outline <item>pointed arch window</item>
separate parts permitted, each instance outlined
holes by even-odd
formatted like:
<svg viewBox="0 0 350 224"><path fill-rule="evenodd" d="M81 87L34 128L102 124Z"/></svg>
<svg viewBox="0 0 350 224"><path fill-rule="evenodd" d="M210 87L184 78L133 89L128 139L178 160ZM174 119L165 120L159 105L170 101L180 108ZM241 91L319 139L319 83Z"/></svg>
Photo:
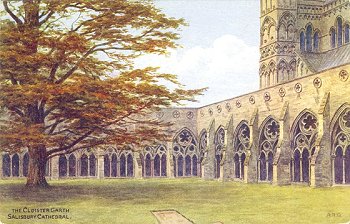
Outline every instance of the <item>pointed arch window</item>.
<svg viewBox="0 0 350 224"><path fill-rule="evenodd" d="M132 177L134 176L133 163L133 157L131 153L129 155L128 153L127 160L127 175L128 177Z"/></svg>
<svg viewBox="0 0 350 224"><path fill-rule="evenodd" d="M109 156L110 155L106 154L104 156L104 177L110 177L110 161Z"/></svg>
<svg viewBox="0 0 350 224"><path fill-rule="evenodd" d="M303 52L305 51L305 36L303 30L300 34L300 51Z"/></svg>
<svg viewBox="0 0 350 224"><path fill-rule="evenodd" d="M318 52L319 50L319 35L320 37L319 32L315 32L313 40L313 46L314 52Z"/></svg>
<svg viewBox="0 0 350 224"><path fill-rule="evenodd" d="M334 48L336 47L336 33L334 28L331 28L330 33L330 37L331 47Z"/></svg>
<svg viewBox="0 0 350 224"><path fill-rule="evenodd" d="M92 176L96 176L96 158L94 154L92 153L89 157L89 175Z"/></svg>
<svg viewBox="0 0 350 224"><path fill-rule="evenodd" d="M29 154L30 153L26 152L23 157L23 176L27 177L28 173L29 163Z"/></svg>
<svg viewBox="0 0 350 224"><path fill-rule="evenodd" d="M266 180L270 181L272 180L273 170L273 156L275 153L278 140L279 136L280 129L278 121L270 117L263 122L263 125L260 131L259 144L260 158L259 160L260 166L259 165L260 170L260 180L262 181L266 181Z"/></svg>
<svg viewBox="0 0 350 224"><path fill-rule="evenodd" d="M8 153L4 153L6 154L3 154L2 163L3 176L8 177L12 176L11 175L11 159L9 154Z"/></svg>
<svg viewBox="0 0 350 224"><path fill-rule="evenodd" d="M186 128L185 128L180 131L178 135L175 136L174 141L173 151L174 165L174 169L176 176L180 177L183 176L195 176L198 174L193 172L194 166L196 166L199 164L193 164L193 158L195 155L197 159L198 158L200 154L200 149L199 151L197 141L196 139L192 132ZM197 170L197 167L194 169Z"/></svg>
<svg viewBox="0 0 350 224"><path fill-rule="evenodd" d="M117 170L117 155L114 153L113 152L111 159L111 169L110 167L111 171L111 177L117 177L118 173Z"/></svg>
<svg viewBox="0 0 350 224"><path fill-rule="evenodd" d="M235 177L238 178L243 179L244 177L244 164L246 156L246 150L247 150L249 146L250 136L250 130L248 125L246 121L242 121L238 126L236 129L234 139L234 161L235 167L234 165L235 173Z"/></svg>
<svg viewBox="0 0 350 224"><path fill-rule="evenodd" d="M62 155L59 158L59 177L63 177L67 176L67 161L66 156Z"/></svg>
<svg viewBox="0 0 350 224"><path fill-rule="evenodd" d="M310 25L308 25L306 29L306 50L307 52L311 52L312 50L312 26Z"/></svg>
<svg viewBox="0 0 350 224"><path fill-rule="evenodd" d="M338 43L338 47L342 46L342 41L343 33L342 26L343 22L342 24L342 20L339 16L337 19L337 31L338 39L337 37L338 41L337 39Z"/></svg>
<svg viewBox="0 0 350 224"><path fill-rule="evenodd" d="M309 162L309 157L314 147L317 136L317 132L318 122L316 117L312 113L308 112L304 112L301 116L298 116L298 120L296 120L294 126L293 130L292 143L292 152L293 154L292 163L294 171L294 177L291 181L298 182L304 182L309 183L309 175L310 171Z"/></svg>
<svg viewBox="0 0 350 224"><path fill-rule="evenodd" d="M68 159L68 170L69 176L76 176L76 156L75 158L74 154L71 154Z"/></svg>
<svg viewBox="0 0 350 224"><path fill-rule="evenodd" d="M349 39L350 35L349 37L350 33L349 34L350 30L350 25L348 24L346 24L345 27L345 36L344 40L345 38L345 43L349 43L350 41Z"/></svg>
<svg viewBox="0 0 350 224"><path fill-rule="evenodd" d="M346 107L346 108L342 110L337 119L333 128L332 133L332 151L333 169L334 183L339 184L350 184L350 107Z"/></svg>
<svg viewBox="0 0 350 224"><path fill-rule="evenodd" d="M81 170L80 175L83 176L88 176L88 158L86 154L84 154L81 156L80 163L80 170L81 168L80 172Z"/></svg>

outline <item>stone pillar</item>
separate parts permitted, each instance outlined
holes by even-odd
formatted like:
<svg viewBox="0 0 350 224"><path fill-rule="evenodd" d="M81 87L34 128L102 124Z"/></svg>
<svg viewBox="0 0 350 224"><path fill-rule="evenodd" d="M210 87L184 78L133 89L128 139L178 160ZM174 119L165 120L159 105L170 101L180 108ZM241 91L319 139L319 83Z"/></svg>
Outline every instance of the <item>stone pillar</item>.
<svg viewBox="0 0 350 224"><path fill-rule="evenodd" d="M97 156L97 165L98 169L97 176L98 179L103 179L104 177L104 154L102 153L98 153Z"/></svg>
<svg viewBox="0 0 350 224"><path fill-rule="evenodd" d="M279 122L280 130L279 137L276 148L276 151L274 155L273 168L273 178L272 185L286 185L291 183L291 178L294 174L290 167L291 158L290 155L291 150L290 147L290 122L289 107L289 103L285 102L283 106L281 111L281 115L279 118Z"/></svg>
<svg viewBox="0 0 350 224"><path fill-rule="evenodd" d="M303 157L301 156L299 160L300 174L299 172L300 176L300 182L303 182L303 174L304 170L302 164Z"/></svg>
<svg viewBox="0 0 350 224"><path fill-rule="evenodd" d="M250 145L248 151L247 149L246 158L244 164L245 169L244 170L244 182L249 183L257 183L257 171L258 143L259 137L258 116L258 111L259 110L255 109L251 118L249 122L250 136Z"/></svg>
<svg viewBox="0 0 350 224"><path fill-rule="evenodd" d="M154 177L154 158L151 158L151 177Z"/></svg>
<svg viewBox="0 0 350 224"><path fill-rule="evenodd" d="M169 178L173 178L175 177L174 170L174 166L172 153L173 151L172 146L172 142L167 142L166 144L167 148L166 155L167 159L166 164L167 164L167 168L166 173L167 171L167 177Z"/></svg>
<svg viewBox="0 0 350 224"><path fill-rule="evenodd" d="M214 179L215 177L215 165L216 160L215 155L215 145L214 141L215 137L215 120L213 120L210 125L208 129L208 134L207 138L208 142L207 143L207 155L204 162L203 160L203 164L204 168L203 177L206 179Z"/></svg>
<svg viewBox="0 0 350 224"><path fill-rule="evenodd" d="M332 174L332 185L336 184L335 183L335 176L334 161L335 157L334 154L331 158L331 162Z"/></svg>
<svg viewBox="0 0 350 224"><path fill-rule="evenodd" d="M0 153L0 178L3 178L3 155L4 154Z"/></svg>
<svg viewBox="0 0 350 224"><path fill-rule="evenodd" d="M18 166L19 172L19 177L23 177L23 155L18 154L19 156L19 168Z"/></svg>
<svg viewBox="0 0 350 224"><path fill-rule="evenodd" d="M331 141L330 118L330 95L328 91L324 96L321 102L320 101L320 106L318 112L318 122L319 126L318 129L318 133L315 145L315 151L311 158L311 162L310 163L312 172L310 172L311 178L310 185L314 187L315 186L331 186L332 180L331 181L332 176L331 157Z"/></svg>
<svg viewBox="0 0 350 224"><path fill-rule="evenodd" d="M223 175L224 180L231 179L235 178L234 177L234 160L233 162L234 154L233 143L233 139L234 133L233 135L234 130L233 123L233 116L231 116L230 120L227 126L227 130L225 134L226 141L225 154L225 161L223 169L224 177Z"/></svg>
<svg viewBox="0 0 350 224"><path fill-rule="evenodd" d="M51 158L51 176L52 180L58 180L59 178L59 156L55 156Z"/></svg>
<svg viewBox="0 0 350 224"><path fill-rule="evenodd" d="M134 177L139 179L143 178L142 175L142 163L141 159L140 154L139 152L134 152L133 155L134 171Z"/></svg>
<svg viewBox="0 0 350 224"><path fill-rule="evenodd" d="M345 165L346 165L345 161L346 159L344 155L343 157L343 178L342 183L345 184L345 180L346 174L345 176L346 172L346 168Z"/></svg>

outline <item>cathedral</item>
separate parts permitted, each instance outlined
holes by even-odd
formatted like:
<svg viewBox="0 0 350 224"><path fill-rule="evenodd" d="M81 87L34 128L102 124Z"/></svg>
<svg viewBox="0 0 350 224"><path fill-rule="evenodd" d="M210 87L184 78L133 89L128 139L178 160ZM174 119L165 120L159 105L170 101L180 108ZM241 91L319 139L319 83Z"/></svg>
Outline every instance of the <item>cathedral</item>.
<svg viewBox="0 0 350 224"><path fill-rule="evenodd" d="M78 151L71 154L51 158L47 165L47 179L76 178L176 178L194 177L224 181L238 181L246 183L270 183L276 185L298 184L310 186L328 186L350 184L350 35L350 0L260 0L260 67L258 77L260 81L260 90L198 108L169 108L149 114L150 118L175 123L171 128L174 134L172 140L138 148L120 148L116 145ZM0 178L24 178L28 173L28 153L16 154L2 153L0 161Z"/></svg>

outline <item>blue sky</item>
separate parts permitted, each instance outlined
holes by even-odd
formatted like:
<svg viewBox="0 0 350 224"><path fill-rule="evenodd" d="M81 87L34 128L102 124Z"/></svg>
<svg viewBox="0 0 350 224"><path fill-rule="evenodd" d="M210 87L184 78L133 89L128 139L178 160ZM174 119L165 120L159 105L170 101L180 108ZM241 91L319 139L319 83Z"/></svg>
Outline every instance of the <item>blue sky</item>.
<svg viewBox="0 0 350 224"><path fill-rule="evenodd" d="M182 27L181 38L178 42L183 46L183 48L172 51L169 57L149 56L142 57L140 64L143 65L161 66L160 71L173 73L178 75L179 80L188 88L210 87L204 96L198 97L199 103L189 103L185 106L192 107L197 107L234 97L258 89L259 31L259 1L253 0L155 0L155 5L168 15L177 18L183 17L190 26Z"/></svg>

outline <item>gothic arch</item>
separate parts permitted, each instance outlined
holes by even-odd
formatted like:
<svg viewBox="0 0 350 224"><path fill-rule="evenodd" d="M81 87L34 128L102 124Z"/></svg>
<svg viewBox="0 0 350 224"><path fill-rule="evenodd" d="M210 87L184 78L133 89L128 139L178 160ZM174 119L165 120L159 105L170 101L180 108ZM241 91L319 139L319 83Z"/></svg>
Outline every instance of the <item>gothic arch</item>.
<svg viewBox="0 0 350 224"><path fill-rule="evenodd" d="M262 63L262 64L259 69L260 81L260 86L261 88L265 87L266 83L266 76L265 78L267 67L265 63Z"/></svg>
<svg viewBox="0 0 350 224"><path fill-rule="evenodd" d="M206 130L207 129L203 129L200 134L199 143L199 155L195 158L198 160L198 164L197 175L200 176L202 175L201 172L202 163L206 157L207 155L208 138L208 134Z"/></svg>
<svg viewBox="0 0 350 224"><path fill-rule="evenodd" d="M312 47L313 31L314 30L313 25L312 23L308 23L306 26L305 31L306 29L305 34L306 46L306 50L307 52L311 52L312 51Z"/></svg>
<svg viewBox="0 0 350 224"><path fill-rule="evenodd" d="M198 149L198 143L196 137L193 132L189 129L185 127L178 131L177 133L173 139L173 150L174 170L175 176L180 177L184 176L184 175L188 176L192 176L194 175L191 170L190 173L186 173L186 167L188 172L189 169L190 171L188 161L193 161L192 159L195 155L198 159L198 157L200 153ZM198 163L194 164L191 163L191 167L196 166L196 167L200 164L196 161Z"/></svg>
<svg viewBox="0 0 350 224"><path fill-rule="evenodd" d="M146 146L141 154L140 153L141 159L143 172L143 176L148 177L157 176L155 177L166 176L166 172L167 166L166 162L167 157L166 153L167 149L164 145L160 144L161 145L151 146Z"/></svg>
<svg viewBox="0 0 350 224"><path fill-rule="evenodd" d="M292 40L294 39L295 29L295 21L296 21L295 17L291 12L287 11L288 12L284 12L280 18L279 21L278 29L279 39L284 40Z"/></svg>
<svg viewBox="0 0 350 224"><path fill-rule="evenodd" d="M346 22L344 26L344 43L349 43L350 41L350 26L349 22Z"/></svg>
<svg viewBox="0 0 350 224"><path fill-rule="evenodd" d="M234 168L235 178L238 178L243 179L244 177L244 164L248 147L249 147L250 137L250 129L248 125L248 121L242 120L238 125L235 130L233 139L234 159Z"/></svg>
<svg viewBox="0 0 350 224"><path fill-rule="evenodd" d="M342 46L343 42L343 27L344 21L343 17L339 16L337 16L335 24L336 30L338 47Z"/></svg>
<svg viewBox="0 0 350 224"><path fill-rule="evenodd" d="M321 33L319 29L315 29L313 36L313 50L314 52L318 52L319 50L321 37Z"/></svg>
<svg viewBox="0 0 350 224"><path fill-rule="evenodd" d="M331 148L333 171L333 180L335 184L350 184L350 105L346 103L341 106L337 111L334 116L331 122L331 138L332 150Z"/></svg>
<svg viewBox="0 0 350 224"><path fill-rule="evenodd" d="M280 130L279 123L274 117L268 116L263 122L260 127L259 140L259 177L259 181L272 181L273 169L273 158L275 154L277 144Z"/></svg>
<svg viewBox="0 0 350 224"><path fill-rule="evenodd" d="M336 31L334 27L331 27L329 32L330 36L330 42L331 48L335 48L336 46Z"/></svg>
<svg viewBox="0 0 350 224"><path fill-rule="evenodd" d="M318 125L317 116L311 111L306 109L300 113L295 120L292 126L291 133L291 154L292 182L304 182L308 183L310 178L309 179L310 171L310 155L312 156L315 150L315 142L317 137Z"/></svg>
<svg viewBox="0 0 350 224"><path fill-rule="evenodd" d="M69 155L68 158L68 174L70 177L75 176L76 176L76 158L74 154L73 153Z"/></svg>
<svg viewBox="0 0 350 224"><path fill-rule="evenodd" d="M261 36L261 45L270 43L272 41L275 39L275 35L274 35L276 31L276 24L275 20L268 16L266 16L261 26L260 34Z"/></svg>
<svg viewBox="0 0 350 224"><path fill-rule="evenodd" d="M67 159L65 155L61 155L59 158L59 165L58 163L59 171L59 177L66 177L67 175Z"/></svg>
<svg viewBox="0 0 350 224"><path fill-rule="evenodd" d="M280 83L288 80L289 72L289 66L287 62L283 59L281 59L278 64L277 69L278 73L277 71L277 83Z"/></svg>
<svg viewBox="0 0 350 224"><path fill-rule="evenodd" d="M291 80L295 78L296 76L296 60L294 59L292 59L289 64L289 80Z"/></svg>
<svg viewBox="0 0 350 224"><path fill-rule="evenodd" d="M25 152L23 156L23 176L26 177L27 177L28 173L29 165L29 153L27 152Z"/></svg>
<svg viewBox="0 0 350 224"><path fill-rule="evenodd" d="M218 178L219 178L221 174L220 172L221 172L220 168L223 157L225 141L225 129L222 125L218 127L215 133L214 141L215 149L215 177Z"/></svg>
<svg viewBox="0 0 350 224"><path fill-rule="evenodd" d="M267 87L272 85L276 82L273 80L276 80L276 64L274 60L271 60L269 63L268 68L265 74L266 74L266 84L265 86Z"/></svg>

